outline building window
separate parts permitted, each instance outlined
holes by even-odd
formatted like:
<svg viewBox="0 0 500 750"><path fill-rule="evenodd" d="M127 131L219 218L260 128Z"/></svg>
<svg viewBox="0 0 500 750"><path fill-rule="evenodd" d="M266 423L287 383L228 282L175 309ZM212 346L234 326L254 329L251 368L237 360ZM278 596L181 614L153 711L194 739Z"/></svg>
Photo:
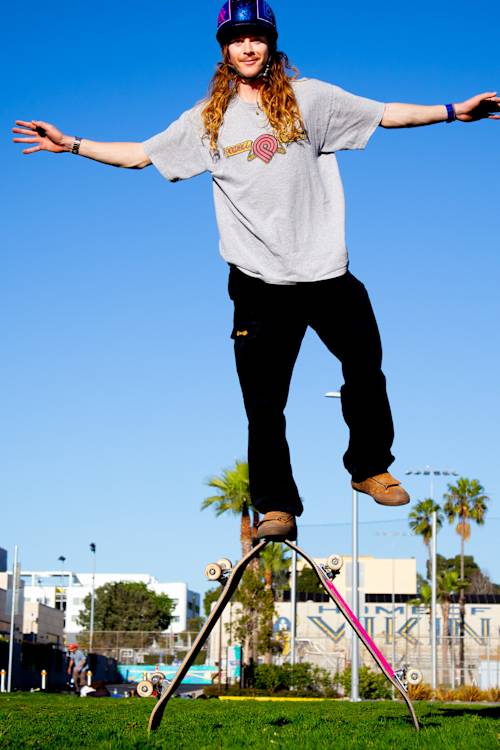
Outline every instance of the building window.
<svg viewBox="0 0 500 750"><path fill-rule="evenodd" d="M67 606L67 602L66 593L64 590L56 589L55 596L55 608L62 611L66 611Z"/></svg>

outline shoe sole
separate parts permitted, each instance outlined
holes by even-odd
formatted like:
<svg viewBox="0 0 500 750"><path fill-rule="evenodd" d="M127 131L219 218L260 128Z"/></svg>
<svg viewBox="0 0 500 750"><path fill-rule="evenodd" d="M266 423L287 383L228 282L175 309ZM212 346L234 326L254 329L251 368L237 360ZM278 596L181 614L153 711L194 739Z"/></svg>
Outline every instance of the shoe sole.
<svg viewBox="0 0 500 750"><path fill-rule="evenodd" d="M396 499L392 500L383 498L378 498L368 492L357 487L352 483L352 488L356 491L366 495L370 497L378 504L389 507L396 507L405 505L410 503L410 497L408 496L400 499Z"/></svg>
<svg viewBox="0 0 500 750"><path fill-rule="evenodd" d="M373 496L371 496L377 504L379 504L388 507L396 507L405 505L410 503L410 499L403 499L399 501L388 502L381 500L378 499ZM366 494L368 493L363 493Z"/></svg>
<svg viewBox="0 0 500 750"><path fill-rule="evenodd" d="M297 528L284 530L281 525L274 524L271 522L266 522L266 530L258 531L256 536L257 540L270 539L296 541L297 539Z"/></svg>

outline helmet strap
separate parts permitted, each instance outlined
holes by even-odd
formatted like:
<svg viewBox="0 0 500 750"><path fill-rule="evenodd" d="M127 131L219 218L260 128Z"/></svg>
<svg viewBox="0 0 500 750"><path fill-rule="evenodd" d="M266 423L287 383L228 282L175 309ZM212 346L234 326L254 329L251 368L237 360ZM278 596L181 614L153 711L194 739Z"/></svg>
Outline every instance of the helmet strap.
<svg viewBox="0 0 500 750"><path fill-rule="evenodd" d="M242 74L240 72L236 67L229 63L226 63L230 69L238 75L238 77L246 83L251 83L249 82L255 81L261 78L267 79L270 74L272 63L272 58L274 54L270 53L267 60L265 67L263 69L258 75L249 77Z"/></svg>

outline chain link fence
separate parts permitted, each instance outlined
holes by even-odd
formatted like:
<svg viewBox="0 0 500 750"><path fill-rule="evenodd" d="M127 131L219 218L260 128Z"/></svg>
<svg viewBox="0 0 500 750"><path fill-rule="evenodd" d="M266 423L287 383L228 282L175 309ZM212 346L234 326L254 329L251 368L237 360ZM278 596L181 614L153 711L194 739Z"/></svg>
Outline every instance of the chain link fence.
<svg viewBox="0 0 500 750"><path fill-rule="evenodd" d="M119 664L150 664L159 663L170 664L181 660L190 648L197 634L196 632L169 633L152 631L94 631L91 646L89 630L67 635L67 641L75 640L84 649L116 660ZM197 661L202 663L206 654L206 646Z"/></svg>
<svg viewBox="0 0 500 750"><path fill-rule="evenodd" d="M437 664L438 684L448 688L454 688L463 684L476 686L483 690L500 689L500 638L489 637L478 640L468 637L464 638L464 650L465 656L463 668L460 663L460 636L441 638L437 642ZM396 637L395 641L374 637L375 642L388 660L396 669L405 666L417 668L422 672L424 682L428 684L432 683L432 655L430 641L423 639L416 639L410 644L406 638ZM332 647L331 638L298 638L296 646L298 661L309 661L334 673L341 672L350 664L352 653L352 641L350 637L344 640L342 646ZM367 650L360 644L360 663L376 670L376 665Z"/></svg>

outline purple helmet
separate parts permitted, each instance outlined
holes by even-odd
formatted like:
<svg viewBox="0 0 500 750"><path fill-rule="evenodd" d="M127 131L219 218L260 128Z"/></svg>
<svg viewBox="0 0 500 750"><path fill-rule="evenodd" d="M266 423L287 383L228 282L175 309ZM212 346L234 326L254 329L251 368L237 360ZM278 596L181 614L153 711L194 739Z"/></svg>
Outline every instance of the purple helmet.
<svg viewBox="0 0 500 750"><path fill-rule="evenodd" d="M278 34L275 16L271 7L265 0L228 0L222 7L218 17L216 38L221 45L228 43L232 37L246 31L250 33L267 36L272 43L277 42Z"/></svg>

